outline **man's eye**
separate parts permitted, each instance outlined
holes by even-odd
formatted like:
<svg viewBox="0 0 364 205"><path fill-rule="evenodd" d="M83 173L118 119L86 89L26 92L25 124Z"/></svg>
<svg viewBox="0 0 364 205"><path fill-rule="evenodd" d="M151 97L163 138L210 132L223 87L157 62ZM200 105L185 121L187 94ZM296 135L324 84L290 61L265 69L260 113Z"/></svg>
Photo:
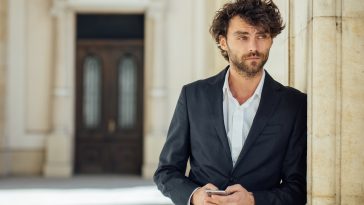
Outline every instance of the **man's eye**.
<svg viewBox="0 0 364 205"><path fill-rule="evenodd" d="M263 35L258 35L257 38L260 39L266 39L267 37L267 35L265 34L261 34Z"/></svg>
<svg viewBox="0 0 364 205"><path fill-rule="evenodd" d="M249 38L245 36L240 36L239 35L238 40L247 40Z"/></svg>

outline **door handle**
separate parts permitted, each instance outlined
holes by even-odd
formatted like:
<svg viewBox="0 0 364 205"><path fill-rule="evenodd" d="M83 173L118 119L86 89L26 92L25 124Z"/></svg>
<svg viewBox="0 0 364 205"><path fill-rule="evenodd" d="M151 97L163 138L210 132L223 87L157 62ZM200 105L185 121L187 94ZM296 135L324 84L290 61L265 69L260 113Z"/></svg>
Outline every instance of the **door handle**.
<svg viewBox="0 0 364 205"><path fill-rule="evenodd" d="M114 133L116 128L116 125L115 120L111 119L109 119L108 124L108 132L110 133Z"/></svg>

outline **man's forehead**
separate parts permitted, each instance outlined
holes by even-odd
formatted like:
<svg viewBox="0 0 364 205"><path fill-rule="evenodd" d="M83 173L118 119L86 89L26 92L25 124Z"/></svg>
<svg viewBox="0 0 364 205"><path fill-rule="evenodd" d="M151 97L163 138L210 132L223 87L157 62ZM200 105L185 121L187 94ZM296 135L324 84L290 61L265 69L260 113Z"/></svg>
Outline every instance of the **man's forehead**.
<svg viewBox="0 0 364 205"><path fill-rule="evenodd" d="M234 17L230 19L228 30L229 33L229 31L234 33L236 32L240 33L244 32L251 33L268 33L268 31L261 26L256 26L249 23L245 20L239 16L234 16Z"/></svg>

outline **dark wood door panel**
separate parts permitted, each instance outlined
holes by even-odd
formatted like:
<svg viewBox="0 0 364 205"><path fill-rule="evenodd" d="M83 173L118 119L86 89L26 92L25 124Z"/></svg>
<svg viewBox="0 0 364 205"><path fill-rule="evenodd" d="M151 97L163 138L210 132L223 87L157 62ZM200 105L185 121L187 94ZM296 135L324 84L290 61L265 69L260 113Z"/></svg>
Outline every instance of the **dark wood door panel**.
<svg viewBox="0 0 364 205"><path fill-rule="evenodd" d="M77 42L76 71L76 110L75 171L78 173L110 173L133 174L140 174L142 162L143 116L143 42L139 40L127 41L110 41L88 40ZM84 75L89 75L85 70L85 61L89 56L93 57L94 66L97 64L100 68L99 78L93 77L94 82L99 82L99 89L101 98L98 102L100 113L93 116L99 116L99 124L91 127L86 123L85 112L87 108L85 101L87 94L91 93L91 96L95 93L85 90L89 84ZM128 99L124 95L120 95L124 85L123 77L121 62L127 56L129 61L134 63L132 68L127 68L133 70L135 78L134 87L136 101L133 107L135 106L134 119L132 126L120 126L120 121L119 112L124 113L120 107L125 104L122 100ZM94 113L99 113L92 109L87 109Z"/></svg>
<svg viewBox="0 0 364 205"><path fill-rule="evenodd" d="M140 158L139 154L135 154L135 150L139 148L137 147L136 143L126 143L122 144L121 143L117 144L112 144L110 148L112 157L111 158L114 171L115 170L118 172L129 174L141 173L141 167L134 163L136 161Z"/></svg>
<svg viewBox="0 0 364 205"><path fill-rule="evenodd" d="M88 143L81 143L77 145L76 154L77 155L79 160L77 161L76 166L76 171L79 173L107 173L109 169L109 154L106 146L103 145L103 143L90 143L86 142Z"/></svg>
<svg viewBox="0 0 364 205"><path fill-rule="evenodd" d="M122 143L113 141L115 142L97 142L91 143L87 142L79 143L80 144L77 148L77 154L81 160L77 163L76 170L80 173L111 173L134 174L141 174L141 167L136 163L141 156L135 152L139 148L137 143Z"/></svg>

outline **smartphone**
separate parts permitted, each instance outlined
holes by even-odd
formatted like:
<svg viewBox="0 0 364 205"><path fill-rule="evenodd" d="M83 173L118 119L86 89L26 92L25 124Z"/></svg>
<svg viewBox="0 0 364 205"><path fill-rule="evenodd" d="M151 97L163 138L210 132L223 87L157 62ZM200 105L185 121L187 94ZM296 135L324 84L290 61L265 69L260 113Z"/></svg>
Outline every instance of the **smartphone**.
<svg viewBox="0 0 364 205"><path fill-rule="evenodd" d="M226 191L222 190L205 190L205 191L208 195L209 196L214 195L218 195L225 196L229 195Z"/></svg>

